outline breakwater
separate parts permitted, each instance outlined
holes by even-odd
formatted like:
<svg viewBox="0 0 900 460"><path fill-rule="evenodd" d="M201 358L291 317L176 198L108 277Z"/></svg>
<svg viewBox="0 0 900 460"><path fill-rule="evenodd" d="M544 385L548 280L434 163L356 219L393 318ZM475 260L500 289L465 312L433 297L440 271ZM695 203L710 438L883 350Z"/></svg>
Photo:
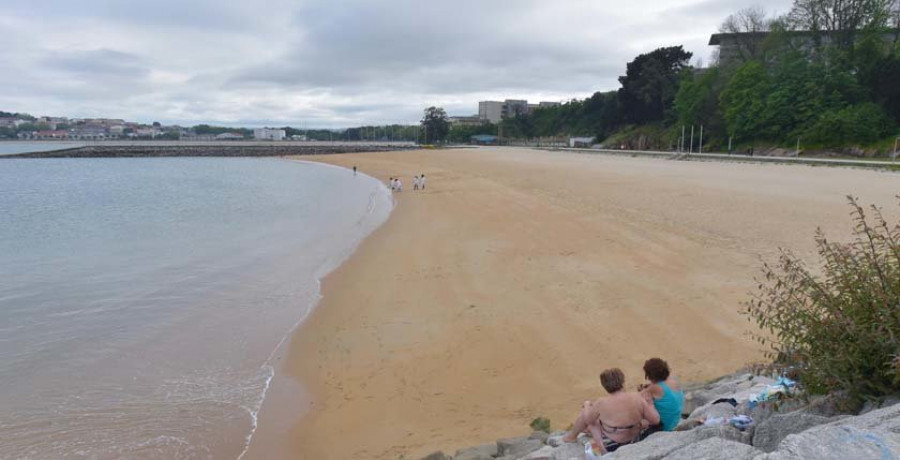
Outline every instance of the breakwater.
<svg viewBox="0 0 900 460"><path fill-rule="evenodd" d="M310 155L411 150L420 147L407 143L398 144L380 143L319 143L312 144L292 143L209 143L199 144L177 143L148 143L121 144L117 143L88 145L58 150L32 152L0 156L0 158L111 158L142 157L266 157L300 155Z"/></svg>

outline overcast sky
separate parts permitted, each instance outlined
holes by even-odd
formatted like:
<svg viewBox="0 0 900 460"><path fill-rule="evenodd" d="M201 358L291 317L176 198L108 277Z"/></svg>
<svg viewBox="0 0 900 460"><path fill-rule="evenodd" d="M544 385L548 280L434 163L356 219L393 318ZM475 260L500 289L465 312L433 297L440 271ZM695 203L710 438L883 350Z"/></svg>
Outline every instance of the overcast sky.
<svg viewBox="0 0 900 460"><path fill-rule="evenodd" d="M527 99L531 102L567 100L618 87L617 79L634 56L661 46L681 45L707 62L713 49L706 44L726 15L754 4L773 12L786 12L792 0L348 0L41 0L3 0L0 10L0 110L75 117L113 117L137 121L190 124L205 123L254 126L287 124L306 127L345 127L365 123L416 122L427 105L444 106L450 115L475 114L478 100Z"/></svg>

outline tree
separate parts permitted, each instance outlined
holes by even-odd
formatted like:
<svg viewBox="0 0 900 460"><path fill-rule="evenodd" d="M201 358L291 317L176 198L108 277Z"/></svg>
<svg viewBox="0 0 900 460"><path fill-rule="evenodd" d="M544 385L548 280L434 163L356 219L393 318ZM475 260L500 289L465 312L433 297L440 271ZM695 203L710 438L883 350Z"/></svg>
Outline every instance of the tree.
<svg viewBox="0 0 900 460"><path fill-rule="evenodd" d="M768 32L771 27L771 22L767 17L766 11L759 7L751 7L739 11L727 17L720 27L720 32L724 34L733 34L737 49L736 61L741 63L754 59L760 60L762 56L762 42L759 38L761 33Z"/></svg>
<svg viewBox="0 0 900 460"><path fill-rule="evenodd" d="M426 144L431 144L443 141L447 136L449 132L449 122L445 109L433 106L425 109L423 118L421 121L421 126L425 132L425 140Z"/></svg>
<svg viewBox="0 0 900 460"><path fill-rule="evenodd" d="M691 69L685 70L677 93L673 103L680 123L688 126L697 124L709 127L717 121L718 97L719 91L718 84L720 72L718 68L712 68L697 76Z"/></svg>
<svg viewBox="0 0 900 460"><path fill-rule="evenodd" d="M889 25L896 7L897 0L795 0L792 8L788 16L794 28L813 32L814 42L818 49L824 46L823 34L828 34L831 38L830 42L840 50L848 51L852 50L858 32L865 29L881 29Z"/></svg>
<svg viewBox="0 0 900 460"><path fill-rule="evenodd" d="M729 136L740 138L751 139L759 135L762 127L761 121L764 115L766 98L770 90L770 83L765 69L759 62L751 61L739 68L721 94L720 99Z"/></svg>
<svg viewBox="0 0 900 460"><path fill-rule="evenodd" d="M672 47L660 48L650 53L640 55L627 64L626 75L618 78L622 86L618 93L621 112L625 121L638 124L664 120L670 108L678 88L681 71L688 66L692 53L684 51L682 45Z"/></svg>

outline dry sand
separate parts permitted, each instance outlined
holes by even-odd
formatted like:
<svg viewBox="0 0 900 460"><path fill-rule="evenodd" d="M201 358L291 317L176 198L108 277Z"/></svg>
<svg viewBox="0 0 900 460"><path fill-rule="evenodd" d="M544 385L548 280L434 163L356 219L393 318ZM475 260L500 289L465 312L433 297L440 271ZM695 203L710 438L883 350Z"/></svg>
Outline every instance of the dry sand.
<svg viewBox="0 0 900 460"><path fill-rule="evenodd" d="M302 159L353 166L380 179L400 175L406 186L389 221L363 243L352 258L324 281L322 303L294 335L283 361L284 368L262 410L259 429L247 458L358 459L414 458L439 448L451 454L457 448L529 432L528 424L535 416L548 416L557 430L568 426L583 400L601 395L597 374L605 367L622 367L632 386L640 383L642 362L650 356L664 357L684 380L699 380L730 372L760 356L757 345L747 337L748 321L738 313L759 272L760 258L773 260L780 245L807 257L813 256L813 233L818 225L834 238L845 238L851 229L847 193L886 207L887 214L896 219L900 174L839 168L678 161L500 148L327 156ZM412 175L426 173L428 190L412 192Z"/></svg>

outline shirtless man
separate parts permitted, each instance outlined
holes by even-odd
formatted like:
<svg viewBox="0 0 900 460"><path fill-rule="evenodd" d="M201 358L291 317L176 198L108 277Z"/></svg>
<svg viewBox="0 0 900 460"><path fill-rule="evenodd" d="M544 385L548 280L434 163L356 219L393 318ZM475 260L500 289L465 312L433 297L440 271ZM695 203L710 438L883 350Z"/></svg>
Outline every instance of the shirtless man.
<svg viewBox="0 0 900 460"><path fill-rule="evenodd" d="M628 393L624 391L624 374L619 368L604 370L600 375L601 384L610 395L592 402L586 401L580 414L574 424L573 429L562 438L566 442L574 442L579 434L587 430L591 431L594 441L594 448L601 453L612 452L622 445L637 441L644 426L660 424L660 417L652 402L640 393Z"/></svg>

